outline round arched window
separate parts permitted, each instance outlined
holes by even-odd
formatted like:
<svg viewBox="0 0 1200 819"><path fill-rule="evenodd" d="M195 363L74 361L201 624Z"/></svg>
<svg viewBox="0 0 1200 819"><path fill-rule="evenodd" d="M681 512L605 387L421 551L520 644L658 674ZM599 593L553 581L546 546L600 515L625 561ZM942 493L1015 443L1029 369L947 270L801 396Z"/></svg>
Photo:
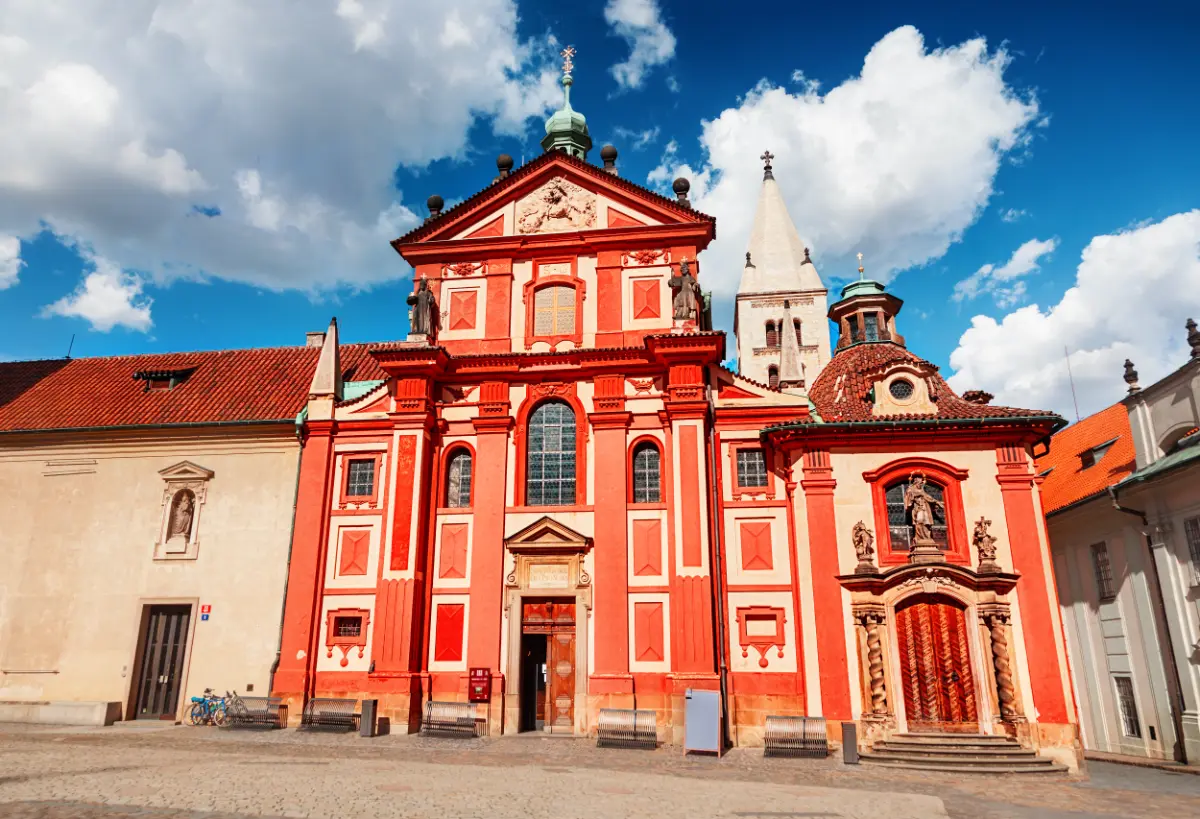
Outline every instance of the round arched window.
<svg viewBox="0 0 1200 819"><path fill-rule="evenodd" d="M898 401L906 401L912 398L915 388L912 382L906 379L899 378L892 381L889 386L889 391L892 397Z"/></svg>

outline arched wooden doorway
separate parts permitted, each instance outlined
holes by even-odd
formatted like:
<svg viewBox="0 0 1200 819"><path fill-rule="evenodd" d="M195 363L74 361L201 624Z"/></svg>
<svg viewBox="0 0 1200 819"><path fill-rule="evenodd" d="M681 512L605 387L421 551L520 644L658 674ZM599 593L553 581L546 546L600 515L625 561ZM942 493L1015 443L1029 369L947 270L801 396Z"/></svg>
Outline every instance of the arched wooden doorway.
<svg viewBox="0 0 1200 819"><path fill-rule="evenodd" d="M909 731L977 732L979 728L974 681L972 673L965 607L953 599L938 595L920 595L897 606L895 620L906 718Z"/></svg>

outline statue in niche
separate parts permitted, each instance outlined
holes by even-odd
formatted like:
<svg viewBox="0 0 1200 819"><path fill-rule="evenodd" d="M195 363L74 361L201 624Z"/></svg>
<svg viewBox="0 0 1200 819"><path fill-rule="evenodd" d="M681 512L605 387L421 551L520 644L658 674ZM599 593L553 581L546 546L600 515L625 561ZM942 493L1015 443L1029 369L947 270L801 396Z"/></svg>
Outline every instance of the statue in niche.
<svg viewBox="0 0 1200 819"><path fill-rule="evenodd" d="M911 517L914 534L914 544L930 545L935 543L932 536L932 528L935 523L934 508L941 508L943 516L945 511L943 503L932 496L925 490L926 478L922 472L915 472L910 477L910 484L904 495L904 506L906 511L911 511Z"/></svg>
<svg viewBox="0 0 1200 819"><path fill-rule="evenodd" d="M429 290L427 278L423 275L420 280L418 290L407 297L407 303L411 306L410 315L410 335L420 335L429 338L433 336L437 313L437 306L433 293Z"/></svg>
<svg viewBox="0 0 1200 819"><path fill-rule="evenodd" d="M678 275L672 277L669 281L669 285L673 293L673 319L678 320L695 320L697 315L697 305L700 293L697 281L690 271L690 263L686 258L681 261Z"/></svg>
<svg viewBox="0 0 1200 819"><path fill-rule="evenodd" d="M177 537L190 538L191 530L195 512L195 496L191 490L184 489L176 494L172 506L168 527L168 540Z"/></svg>
<svg viewBox="0 0 1200 819"><path fill-rule="evenodd" d="M988 530L992 522L982 516L975 524L973 536L973 544L979 553L979 572L990 572L999 571L1000 567L996 561L996 538L990 534Z"/></svg>
<svg viewBox="0 0 1200 819"><path fill-rule="evenodd" d="M872 573L876 571L874 563L873 533L867 528L863 522L859 521L854 526L852 532L852 541L859 563L856 572L861 573Z"/></svg>

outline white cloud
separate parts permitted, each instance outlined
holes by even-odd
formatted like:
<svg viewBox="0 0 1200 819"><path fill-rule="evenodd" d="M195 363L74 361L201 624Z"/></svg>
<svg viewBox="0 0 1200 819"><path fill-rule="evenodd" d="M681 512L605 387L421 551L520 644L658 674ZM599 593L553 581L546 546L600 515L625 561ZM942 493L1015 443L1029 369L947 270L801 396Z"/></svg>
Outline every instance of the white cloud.
<svg viewBox="0 0 1200 819"><path fill-rule="evenodd" d="M1015 305L1023 299L1026 291L1025 282L1017 280L1030 273L1038 271L1043 257L1052 253L1058 247L1058 238L1046 240L1031 239L1017 248L1008 262L998 267L992 264L985 264L969 277L956 283L953 294L954 301L958 302L976 298L981 292L990 294L998 306L1005 308Z"/></svg>
<svg viewBox="0 0 1200 819"><path fill-rule="evenodd" d="M1145 386L1182 365L1188 357L1184 326L1187 317L1200 315L1200 209L1108 235L1095 236L1083 251L1074 284L1056 304L1044 310L1035 304L1016 309L998 321L988 316L975 316L949 360L955 371L949 382L958 391L977 387L994 393L1000 403L1055 410L1068 417L1075 417L1063 349L1070 350L1070 360L1081 413L1089 414L1113 403L1123 396L1122 365L1125 358L1133 359Z"/></svg>
<svg viewBox="0 0 1200 819"><path fill-rule="evenodd" d="M152 327L151 310L152 299L143 295L143 281L135 275L122 271L119 266L108 260L81 249L80 252L91 269L74 292L43 309L43 316L55 315L82 318L88 321L94 330L107 332L118 326L141 332L147 332Z"/></svg>
<svg viewBox="0 0 1200 819"><path fill-rule="evenodd" d="M700 260L704 284L727 299L736 289L762 176L760 154L767 148L775 154L774 172L799 231L826 277L849 274L857 267L853 254L863 251L869 275L888 281L897 271L940 257L975 222L990 198L998 168L1005 155L1024 144L1039 112L1037 101L1007 85L1003 76L1010 57L1003 48L991 52L983 39L972 39L956 46L927 50L920 32L904 26L887 34L867 53L860 76L850 78L822 95L806 87L795 93L762 81L735 106L704 123L700 142L706 159L696 170L669 154L649 178L653 184L681 175L690 177L694 207L718 218L720 237Z"/></svg>
<svg viewBox="0 0 1200 819"><path fill-rule="evenodd" d="M63 4L17 0L0 6L0 235L32 237L46 226L58 236L86 245L121 269L142 271L156 284L175 276L226 278L276 289L367 285L406 274L407 268L386 242L420 221L407 202L436 191L396 191L392 183L397 164L420 169L439 158L469 156L468 133L481 118L503 134L523 134L528 117L540 115L561 101L551 37L518 38L516 0L346 0L296 3L285 0L166 0L112 4L89 0Z"/></svg>
<svg viewBox="0 0 1200 819"><path fill-rule="evenodd" d="M25 264L20 257L21 243L19 237L0 235L0 291L17 284L20 271Z"/></svg>
<svg viewBox="0 0 1200 819"><path fill-rule="evenodd" d="M1000 211L1000 217L1004 222L1013 223L1029 215L1027 210L1022 209L1008 208Z"/></svg>
<svg viewBox="0 0 1200 819"><path fill-rule="evenodd" d="M615 34L625 39L631 50L629 58L612 66L610 70L621 89L635 89L640 87L651 69L668 61L675 55L676 38L663 22L657 0L608 0L604 10L605 19ZM673 78L668 78L668 88L674 83Z"/></svg>
<svg viewBox="0 0 1200 819"><path fill-rule="evenodd" d="M658 126L640 131L618 126L614 130L615 135L623 140L627 140L631 149L637 151L642 150L650 144L656 142L660 134L660 127Z"/></svg>

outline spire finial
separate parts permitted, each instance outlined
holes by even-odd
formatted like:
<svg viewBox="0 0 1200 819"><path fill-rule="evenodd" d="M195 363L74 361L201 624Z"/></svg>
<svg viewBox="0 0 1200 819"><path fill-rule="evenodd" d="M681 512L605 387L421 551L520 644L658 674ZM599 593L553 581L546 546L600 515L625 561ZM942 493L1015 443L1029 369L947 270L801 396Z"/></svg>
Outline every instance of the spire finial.
<svg viewBox="0 0 1200 819"><path fill-rule="evenodd" d="M1139 376L1132 361L1127 358L1124 363L1124 373L1123 377L1128 386L1128 392L1131 394L1140 391L1140 387L1138 383Z"/></svg>
<svg viewBox="0 0 1200 819"><path fill-rule="evenodd" d="M807 264L811 264L810 249L806 246L804 249L804 258L803 263Z"/></svg>
<svg viewBox="0 0 1200 819"><path fill-rule="evenodd" d="M773 179L772 160L776 157L767 149L760 157L764 164L764 180L769 179Z"/></svg>
<svg viewBox="0 0 1200 819"><path fill-rule="evenodd" d="M754 266L751 260L751 252L747 251L745 255L746 260L745 265L747 267L754 267Z"/></svg>
<svg viewBox="0 0 1200 819"><path fill-rule="evenodd" d="M865 280L864 269L862 262L863 258L863 254L859 251L856 255L859 263L858 271L860 274L860 281Z"/></svg>
<svg viewBox="0 0 1200 819"><path fill-rule="evenodd" d="M559 53L563 58L563 63L562 70L564 75L568 76L572 73L573 67L573 57L576 53L576 50L573 46L569 45Z"/></svg>

